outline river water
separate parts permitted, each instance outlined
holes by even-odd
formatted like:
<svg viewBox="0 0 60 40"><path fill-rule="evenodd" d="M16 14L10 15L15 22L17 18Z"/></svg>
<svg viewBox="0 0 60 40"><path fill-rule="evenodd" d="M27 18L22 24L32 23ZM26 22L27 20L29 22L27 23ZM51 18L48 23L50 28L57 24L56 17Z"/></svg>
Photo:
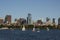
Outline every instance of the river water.
<svg viewBox="0 0 60 40"><path fill-rule="evenodd" d="M30 30L22 31L18 29L12 30L9 29L5 30L0 30L0 40L60 40L60 30L54 29L49 30L51 31L44 30L40 30L40 32L34 31L36 32L34 32Z"/></svg>

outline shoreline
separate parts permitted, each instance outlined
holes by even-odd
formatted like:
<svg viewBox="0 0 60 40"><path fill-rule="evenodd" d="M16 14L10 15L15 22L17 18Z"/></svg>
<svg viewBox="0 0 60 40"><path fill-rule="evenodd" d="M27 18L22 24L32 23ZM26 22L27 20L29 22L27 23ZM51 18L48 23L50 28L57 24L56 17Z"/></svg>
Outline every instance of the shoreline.
<svg viewBox="0 0 60 40"><path fill-rule="evenodd" d="M2 28L0 28L0 30L5 30L10 28L4 27Z"/></svg>
<svg viewBox="0 0 60 40"><path fill-rule="evenodd" d="M4 27L0 28L0 30L5 30L10 29L11 30L18 29L22 30L19 28L13 28ZM42 30L48 30L46 29L39 29ZM27 29L25 30L29 30L31 29ZM50 27L49 29L51 30ZM36 29L37 29L37 28L36 27ZM32 30L33 30L33 29L32 28ZM54 29L53 28L53 30L54 30ZM59 29L58 28L58 30L59 30Z"/></svg>

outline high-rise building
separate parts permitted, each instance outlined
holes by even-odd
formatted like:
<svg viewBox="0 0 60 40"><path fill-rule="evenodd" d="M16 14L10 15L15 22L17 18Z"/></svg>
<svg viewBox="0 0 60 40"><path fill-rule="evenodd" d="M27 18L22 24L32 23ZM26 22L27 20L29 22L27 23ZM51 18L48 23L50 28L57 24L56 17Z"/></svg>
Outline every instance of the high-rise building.
<svg viewBox="0 0 60 40"><path fill-rule="evenodd" d="M18 18L20 19L15 19L15 25L26 25L27 23L25 18Z"/></svg>
<svg viewBox="0 0 60 40"><path fill-rule="evenodd" d="M38 25L39 24L42 24L42 20L37 20Z"/></svg>
<svg viewBox="0 0 60 40"><path fill-rule="evenodd" d="M3 18L0 18L0 24L3 24Z"/></svg>
<svg viewBox="0 0 60 40"><path fill-rule="evenodd" d="M27 19L21 18L19 20L20 24L26 24L27 23L26 20Z"/></svg>
<svg viewBox="0 0 60 40"><path fill-rule="evenodd" d="M5 19L5 23L11 23L11 15L6 15Z"/></svg>
<svg viewBox="0 0 60 40"><path fill-rule="evenodd" d="M46 25L51 25L52 24L50 18L47 17L46 20Z"/></svg>
<svg viewBox="0 0 60 40"><path fill-rule="evenodd" d="M47 16L46 21L47 22L50 20Z"/></svg>
<svg viewBox="0 0 60 40"><path fill-rule="evenodd" d="M30 26L32 18L30 13L28 13L27 21L27 25L28 23Z"/></svg>
<svg viewBox="0 0 60 40"><path fill-rule="evenodd" d="M52 23L55 23L55 18L53 18Z"/></svg>
<svg viewBox="0 0 60 40"><path fill-rule="evenodd" d="M60 25L60 18L58 18L58 25Z"/></svg>

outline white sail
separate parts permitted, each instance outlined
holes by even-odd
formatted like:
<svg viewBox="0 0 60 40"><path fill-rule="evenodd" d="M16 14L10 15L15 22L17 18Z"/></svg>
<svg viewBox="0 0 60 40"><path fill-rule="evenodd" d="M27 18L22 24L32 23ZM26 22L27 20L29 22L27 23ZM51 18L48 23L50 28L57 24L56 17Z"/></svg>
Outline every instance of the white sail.
<svg viewBox="0 0 60 40"><path fill-rule="evenodd" d="M47 31L49 31L49 28L47 26Z"/></svg>
<svg viewBox="0 0 60 40"><path fill-rule="evenodd" d="M32 31L34 32L35 30L35 24Z"/></svg>
<svg viewBox="0 0 60 40"><path fill-rule="evenodd" d="M35 31L35 29L34 27L32 31Z"/></svg>
<svg viewBox="0 0 60 40"><path fill-rule="evenodd" d="M25 26L23 26L22 31L25 31Z"/></svg>

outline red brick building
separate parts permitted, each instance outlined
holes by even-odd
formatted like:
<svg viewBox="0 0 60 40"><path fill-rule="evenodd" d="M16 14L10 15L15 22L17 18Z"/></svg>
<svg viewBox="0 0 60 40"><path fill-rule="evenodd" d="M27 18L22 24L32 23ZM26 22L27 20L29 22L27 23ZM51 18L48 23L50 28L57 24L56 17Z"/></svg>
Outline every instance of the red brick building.
<svg viewBox="0 0 60 40"><path fill-rule="evenodd" d="M0 24L3 24L3 20L4 19L0 18Z"/></svg>
<svg viewBox="0 0 60 40"><path fill-rule="evenodd" d="M5 19L5 23L11 23L11 15L6 15Z"/></svg>

